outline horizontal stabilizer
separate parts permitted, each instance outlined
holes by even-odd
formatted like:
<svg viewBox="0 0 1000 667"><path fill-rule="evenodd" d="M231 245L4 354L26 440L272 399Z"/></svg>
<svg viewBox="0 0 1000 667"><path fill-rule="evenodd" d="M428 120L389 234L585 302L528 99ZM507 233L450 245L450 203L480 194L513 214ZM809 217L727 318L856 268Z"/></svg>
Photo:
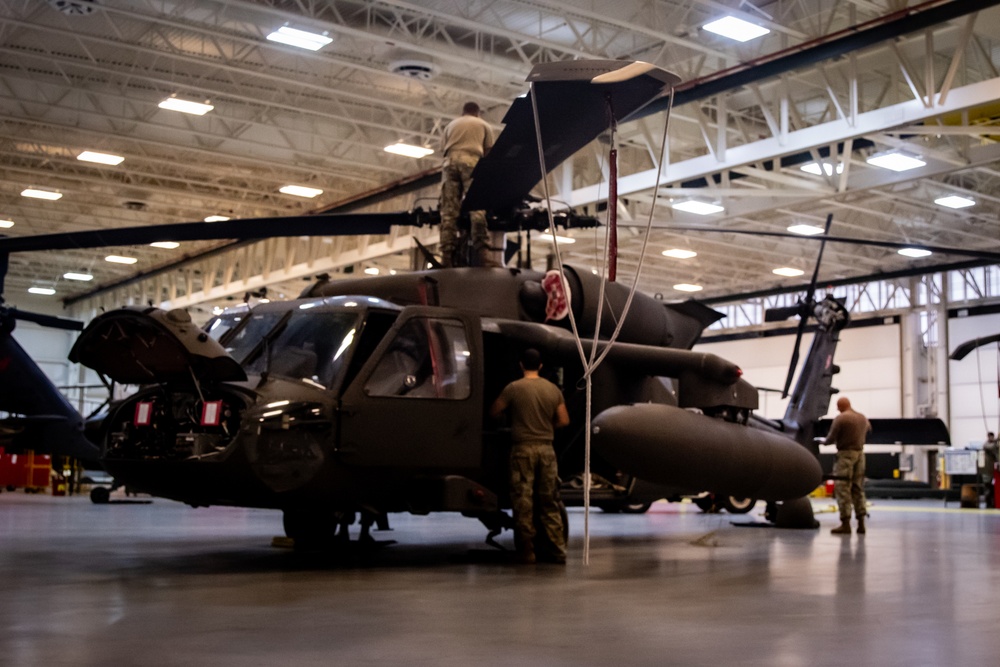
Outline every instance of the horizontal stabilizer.
<svg viewBox="0 0 1000 667"><path fill-rule="evenodd" d="M893 444L924 445L950 444L950 435L947 427L940 418L873 418L869 420L872 426L872 430L866 438L866 444ZM829 431L832 420L822 419L817 423L814 433L815 437L825 437Z"/></svg>

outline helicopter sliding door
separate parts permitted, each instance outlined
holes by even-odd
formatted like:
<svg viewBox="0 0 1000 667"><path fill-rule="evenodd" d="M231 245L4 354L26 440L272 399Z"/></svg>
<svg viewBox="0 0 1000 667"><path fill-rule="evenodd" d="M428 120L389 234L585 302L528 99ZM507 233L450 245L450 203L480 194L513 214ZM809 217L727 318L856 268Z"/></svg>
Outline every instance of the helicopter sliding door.
<svg viewBox="0 0 1000 667"><path fill-rule="evenodd" d="M481 460L483 370L481 328L477 317L451 309L421 306L406 308L342 396L338 450L340 460L346 465L398 469L416 474L458 474L479 467Z"/></svg>

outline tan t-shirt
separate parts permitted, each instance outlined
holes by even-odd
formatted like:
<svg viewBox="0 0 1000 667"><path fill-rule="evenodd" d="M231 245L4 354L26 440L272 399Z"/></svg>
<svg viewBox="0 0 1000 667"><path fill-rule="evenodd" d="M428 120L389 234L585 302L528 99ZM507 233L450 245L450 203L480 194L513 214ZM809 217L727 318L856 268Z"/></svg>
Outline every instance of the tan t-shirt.
<svg viewBox="0 0 1000 667"><path fill-rule="evenodd" d="M445 128L442 143L442 152L445 160L457 153L465 153L480 158L484 156L493 145L493 136L491 126L478 116L462 115L449 123Z"/></svg>
<svg viewBox="0 0 1000 667"><path fill-rule="evenodd" d="M559 388L548 380L540 378L522 378L507 385L501 394L501 399L507 404L511 422L513 443L526 442L551 442L554 438L554 429L553 422L559 406L564 402Z"/></svg>
<svg viewBox="0 0 1000 667"><path fill-rule="evenodd" d="M867 433L871 430L871 426L867 418L862 414L851 409L840 413L833 421L826 439L827 444L836 443L837 451L851 450L862 451Z"/></svg>

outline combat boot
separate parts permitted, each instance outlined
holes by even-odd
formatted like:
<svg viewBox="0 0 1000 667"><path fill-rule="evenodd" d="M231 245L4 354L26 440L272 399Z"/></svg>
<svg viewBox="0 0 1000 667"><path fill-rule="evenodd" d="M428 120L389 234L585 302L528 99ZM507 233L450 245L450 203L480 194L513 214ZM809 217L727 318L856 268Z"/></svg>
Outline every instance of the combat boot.
<svg viewBox="0 0 1000 667"><path fill-rule="evenodd" d="M842 521L839 526L831 530L831 534L844 534L849 535L852 531L850 524L848 519L848 521Z"/></svg>
<svg viewBox="0 0 1000 667"><path fill-rule="evenodd" d="M862 516L858 518L857 534L865 534L866 532L865 522L865 518L866 517Z"/></svg>

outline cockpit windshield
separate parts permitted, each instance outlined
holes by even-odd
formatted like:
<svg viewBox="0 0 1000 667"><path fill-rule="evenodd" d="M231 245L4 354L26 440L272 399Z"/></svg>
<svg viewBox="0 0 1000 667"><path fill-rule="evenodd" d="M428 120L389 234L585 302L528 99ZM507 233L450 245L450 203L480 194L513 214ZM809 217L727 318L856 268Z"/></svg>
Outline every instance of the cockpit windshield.
<svg viewBox="0 0 1000 667"><path fill-rule="evenodd" d="M313 312L295 311L277 334L242 363L247 374L259 374L263 372L320 385L326 388L334 388L347 366L347 353L354 341L359 328L358 312Z"/></svg>
<svg viewBox="0 0 1000 667"><path fill-rule="evenodd" d="M224 312L212 318L204 327L205 332L213 339L217 341L221 340L226 334L236 328L240 323L249 313L248 309L244 308L243 309Z"/></svg>
<svg viewBox="0 0 1000 667"><path fill-rule="evenodd" d="M252 312L245 316L242 325L226 342L225 346L226 352L243 366L247 360L283 318L287 317L287 312L277 311L260 313Z"/></svg>

